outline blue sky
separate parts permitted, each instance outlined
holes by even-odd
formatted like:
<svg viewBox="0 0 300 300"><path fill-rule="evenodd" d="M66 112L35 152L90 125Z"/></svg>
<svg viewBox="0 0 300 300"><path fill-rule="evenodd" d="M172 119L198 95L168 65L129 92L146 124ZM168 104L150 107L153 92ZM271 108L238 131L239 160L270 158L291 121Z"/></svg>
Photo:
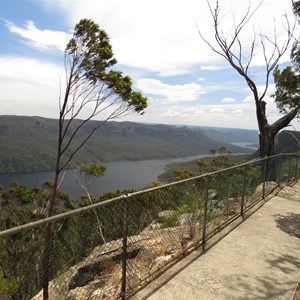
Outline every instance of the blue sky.
<svg viewBox="0 0 300 300"><path fill-rule="evenodd" d="M209 41L213 42L212 25L206 0L154 0L150 1L132 0L17 0L0 0L0 96L1 114L14 115L36 115L53 118L58 118L58 101L60 85L64 77L63 60L63 51L75 25L82 18L92 18L109 34L115 55L118 61L117 68L133 78L135 89L143 92L149 99L149 106L143 116L132 115L121 119L139 122L227 127L257 129L254 102L245 83L228 65L222 58L212 52L199 37L197 26ZM253 39L253 29L271 37L275 24L279 43L284 41L285 33L282 23L282 15L286 12L293 23L290 0L265 0L253 18L253 24L242 32L241 39L245 49L244 54L247 59L247 50ZM230 34L233 24L233 14L237 21L248 7L249 0L220 0L222 16L222 28L225 34ZM258 87L262 87L265 72L260 43L257 44L251 72ZM270 124L279 117L277 110L270 95L275 91L271 82L267 98L268 117ZM289 52L282 60L283 65L289 61ZM252 7L256 6L260 1L252 0ZM298 128L300 123L294 122Z"/></svg>

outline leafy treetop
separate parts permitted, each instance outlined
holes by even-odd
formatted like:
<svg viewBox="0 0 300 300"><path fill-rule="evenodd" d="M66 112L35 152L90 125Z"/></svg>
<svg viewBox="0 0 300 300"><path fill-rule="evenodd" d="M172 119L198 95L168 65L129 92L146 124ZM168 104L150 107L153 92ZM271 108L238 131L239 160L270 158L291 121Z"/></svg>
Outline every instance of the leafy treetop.
<svg viewBox="0 0 300 300"><path fill-rule="evenodd" d="M122 72L109 69L118 62L114 57L108 34L103 30L92 20L88 19L82 19L75 27L74 33L67 46L65 51L68 58L69 56L70 74L69 82L71 83L70 89L75 88L75 85L83 81L86 87L95 86L104 84L106 88L110 90L123 101L125 101L136 112L142 114L147 105L147 98L143 96L140 92L136 92L132 90L132 79L128 76L123 76ZM111 94L105 96L107 99Z"/></svg>

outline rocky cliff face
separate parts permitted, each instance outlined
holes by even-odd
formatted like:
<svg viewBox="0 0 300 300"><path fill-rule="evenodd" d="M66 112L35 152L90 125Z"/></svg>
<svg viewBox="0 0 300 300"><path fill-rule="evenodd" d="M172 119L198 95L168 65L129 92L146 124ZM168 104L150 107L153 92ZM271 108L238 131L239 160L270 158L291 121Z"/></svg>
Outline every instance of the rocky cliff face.
<svg viewBox="0 0 300 300"><path fill-rule="evenodd" d="M97 299L116 299L121 292L122 256L122 240L117 240L95 248L93 251L85 260L74 266L57 278L51 281L49 287L50 295L50 299L62 300ZM172 261L187 243L191 242L189 235L189 230L187 225L172 228L158 229L161 225L157 224L147 228L139 235L128 238L127 259L128 279L127 286L136 286L140 280L147 274L153 273L163 266ZM42 290L31 300L42 300ZM129 275L132 271L132 276Z"/></svg>

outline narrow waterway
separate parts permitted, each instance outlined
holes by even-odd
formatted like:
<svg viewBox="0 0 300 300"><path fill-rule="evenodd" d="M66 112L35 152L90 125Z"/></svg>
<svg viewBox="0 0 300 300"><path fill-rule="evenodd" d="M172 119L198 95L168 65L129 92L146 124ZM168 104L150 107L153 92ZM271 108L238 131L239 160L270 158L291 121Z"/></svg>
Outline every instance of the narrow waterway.
<svg viewBox="0 0 300 300"><path fill-rule="evenodd" d="M91 194L96 198L107 192L112 192L117 190L134 188L135 189L140 189L151 185L153 181L157 180L158 175L164 172L165 165L174 162L187 161L206 156L208 155L200 155L181 158L162 160L125 161L106 163L104 164L107 168L104 176L93 180L90 187ZM13 181L16 181L23 185L26 185L28 188L39 187L46 181L53 181L54 173L53 171L41 171L37 172L24 172L0 173L0 184L6 188L8 188ZM75 180L74 175L75 171L79 177L79 169L65 171L67 172L62 185L62 189L71 195L72 197L77 199L79 195L85 193Z"/></svg>

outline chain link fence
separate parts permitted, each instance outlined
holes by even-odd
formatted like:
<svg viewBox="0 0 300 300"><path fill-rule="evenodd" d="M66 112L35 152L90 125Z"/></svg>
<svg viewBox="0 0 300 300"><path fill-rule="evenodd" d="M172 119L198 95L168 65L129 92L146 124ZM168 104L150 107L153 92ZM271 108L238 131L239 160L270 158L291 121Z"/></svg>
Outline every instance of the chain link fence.
<svg viewBox="0 0 300 300"><path fill-rule="evenodd" d="M125 299L133 292L155 277L187 253L200 246L205 250L205 242L222 228L243 214L259 201L266 198L272 191L284 182L297 178L299 174L299 155L279 155L267 159L259 160L147 190L136 192L28 224L0 232L0 299L34 299L68 300L83 299Z"/></svg>

